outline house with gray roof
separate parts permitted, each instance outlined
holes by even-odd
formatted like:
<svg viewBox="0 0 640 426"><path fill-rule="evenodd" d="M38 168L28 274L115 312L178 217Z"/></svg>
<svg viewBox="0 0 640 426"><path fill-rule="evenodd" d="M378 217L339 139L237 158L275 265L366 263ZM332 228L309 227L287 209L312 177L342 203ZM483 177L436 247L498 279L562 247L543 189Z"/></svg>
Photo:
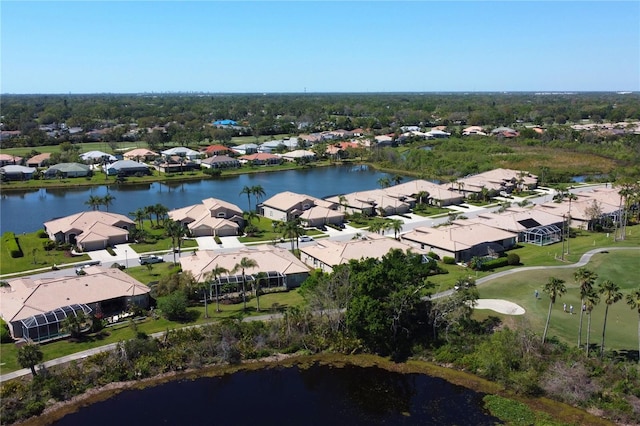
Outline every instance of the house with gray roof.
<svg viewBox="0 0 640 426"><path fill-rule="evenodd" d="M77 163L59 163L48 168L44 173L45 178L53 178L60 177L64 178L79 177L85 177L91 175L91 170L89 166L85 164Z"/></svg>
<svg viewBox="0 0 640 426"><path fill-rule="evenodd" d="M137 162L132 160L119 160L107 166L106 170L108 175L132 176L138 174L147 175L151 174L150 168L146 164Z"/></svg>
<svg viewBox="0 0 640 426"><path fill-rule="evenodd" d="M91 164L102 164L106 162L112 162L117 161L116 157L110 154L100 151L90 151L80 155L81 159L85 162Z"/></svg>
<svg viewBox="0 0 640 426"><path fill-rule="evenodd" d="M14 181L27 180L32 179L33 175L37 169L35 168L18 165L7 165L0 168L0 176L3 181Z"/></svg>

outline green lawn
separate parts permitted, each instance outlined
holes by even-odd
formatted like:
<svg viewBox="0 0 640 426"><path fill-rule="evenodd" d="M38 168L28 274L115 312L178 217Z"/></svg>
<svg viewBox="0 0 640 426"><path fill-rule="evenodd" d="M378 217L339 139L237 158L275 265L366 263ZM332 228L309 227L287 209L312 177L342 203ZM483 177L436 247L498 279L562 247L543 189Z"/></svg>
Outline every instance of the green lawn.
<svg viewBox="0 0 640 426"><path fill-rule="evenodd" d="M270 293L260 296L261 312L256 311L257 302L255 298L250 298L247 303L247 311L243 311L242 303L233 305L227 305L221 304L221 312L216 312L215 302L208 305L209 319L204 319L204 305L189 308L198 313L198 319L191 323L184 323L172 322L162 318L156 319L148 318L137 325L137 330L150 334L180 327L187 325L202 324L218 321L222 319L234 318L239 319L247 317L272 313L272 306L280 309L301 304L303 299L298 290L294 290L287 292ZM123 322L115 326L107 328L101 335L90 335L82 342L72 342L66 339L41 345L45 361L89 349L132 338L134 337L134 331L128 322ZM0 374L5 374L20 368L16 360L17 349L14 343L0 344Z"/></svg>
<svg viewBox="0 0 640 426"><path fill-rule="evenodd" d="M48 238L39 238L35 232L16 235L24 256L17 258L11 258L8 250L4 247L0 247L0 274L6 274L42 268L51 267L55 264L59 265L90 260L88 255L73 256L67 255L65 251L52 250L50 251L45 251L42 244L48 240Z"/></svg>
<svg viewBox="0 0 640 426"><path fill-rule="evenodd" d="M549 299L542 291L545 284L551 276L566 281L567 293L556 301L552 313L549 335L556 336L562 341L573 345L577 344L577 338L580 313L580 301L579 286L575 284L573 274L577 268L527 271L493 280L479 287L480 297L504 299L517 303L526 310L526 315L519 317L508 317L499 315L507 321L516 323L542 335L549 306ZM599 277L596 284L606 279L610 280L619 285L623 294L627 294L638 287L637 275L640 270L638 263L640 251L612 251L594 256L586 267L595 271ZM605 346L610 349L622 349L637 350L638 313L630 308L623 300L610 306L609 311ZM590 343L600 343L602 333L605 305L602 301L593 311ZM563 303L574 306L574 316L563 312ZM539 291L540 299L536 300L533 295L535 290ZM586 315L583 325L583 332L586 337Z"/></svg>

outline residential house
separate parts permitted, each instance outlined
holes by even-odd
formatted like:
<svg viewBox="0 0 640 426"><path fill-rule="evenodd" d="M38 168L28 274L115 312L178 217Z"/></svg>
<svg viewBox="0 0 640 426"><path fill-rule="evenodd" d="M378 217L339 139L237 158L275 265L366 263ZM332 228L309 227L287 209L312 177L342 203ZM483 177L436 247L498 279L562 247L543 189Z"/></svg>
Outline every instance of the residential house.
<svg viewBox="0 0 640 426"><path fill-rule="evenodd" d="M500 127L493 129L491 132L492 135L505 138L513 138L519 136L519 132L514 129L507 127Z"/></svg>
<svg viewBox="0 0 640 426"><path fill-rule="evenodd" d="M110 163L118 160L116 157L107 153L100 151L90 151L80 155L81 159L86 163L91 164L102 164L108 162Z"/></svg>
<svg viewBox="0 0 640 426"><path fill-rule="evenodd" d="M183 157L189 160L195 160L200 158L201 154L197 151L195 151L186 147L175 147L170 149L162 151L161 152L162 155L168 158L175 156Z"/></svg>
<svg viewBox="0 0 640 426"><path fill-rule="evenodd" d="M485 189L491 191L512 193L515 189L525 190L537 188L538 177L526 171L521 171L499 168L485 172L465 177L448 184L449 189L458 191L463 194L476 193L480 193Z"/></svg>
<svg viewBox="0 0 640 426"><path fill-rule="evenodd" d="M347 241L318 240L315 244L300 247L300 260L313 269L319 269L326 273L331 273L336 266L347 263L352 260L359 260L369 258L373 258L380 259L394 249L400 250L404 252L409 251L426 255L426 251L401 241L374 233L370 233L360 238Z"/></svg>
<svg viewBox="0 0 640 426"><path fill-rule="evenodd" d="M249 143L248 144L244 144L238 145L234 147L233 148L234 151L241 155L246 155L253 154L258 152L258 145Z"/></svg>
<svg viewBox="0 0 640 426"><path fill-rule="evenodd" d="M90 251L104 249L109 246L126 243L129 238L129 231L135 228L135 223L124 215L100 211L87 211L49 221L44 223L44 228L50 239L59 243L76 244L81 251Z"/></svg>
<svg viewBox="0 0 640 426"><path fill-rule="evenodd" d="M218 144L216 145L210 145L201 152L207 157L225 155L230 155L234 154L234 150L230 148L223 145Z"/></svg>
<svg viewBox="0 0 640 426"><path fill-rule="evenodd" d="M22 164L23 158L21 157L8 154L0 154L0 167L7 165L18 165Z"/></svg>
<svg viewBox="0 0 640 426"><path fill-rule="evenodd" d="M146 164L137 162L132 160L119 160L107 166L106 170L108 175L128 176L141 175L150 175L151 171Z"/></svg>
<svg viewBox="0 0 640 426"><path fill-rule="evenodd" d="M26 161L26 165L29 167L43 167L47 165L48 165L49 161L50 161L51 153L41 153L43 154L38 154L30 158Z"/></svg>
<svg viewBox="0 0 640 426"><path fill-rule="evenodd" d="M282 158L276 155L267 153L254 153L256 154L244 155L238 158L241 163L247 163L255 165L275 165L279 164L283 161Z"/></svg>
<svg viewBox="0 0 640 426"><path fill-rule="evenodd" d="M339 211L337 203L324 200L303 194L294 193L289 191L284 191L273 196L260 204L260 211L263 216L272 220L276 220L285 222L297 218L301 218L309 227L317 227L329 224L327 223L338 225L342 223L344 219L344 213Z"/></svg>
<svg viewBox="0 0 640 426"><path fill-rule="evenodd" d="M172 220L178 221L187 226L193 236L229 236L238 235L239 231L244 228L244 220L242 210L234 204L229 203L225 201L213 198L204 199L202 203L170 211L168 214Z"/></svg>
<svg viewBox="0 0 640 426"><path fill-rule="evenodd" d="M36 168L27 167L19 165L7 165L0 168L0 176L3 181L19 181L28 180L32 179L33 175L37 170Z"/></svg>
<svg viewBox="0 0 640 426"><path fill-rule="evenodd" d="M91 170L89 166L85 164L77 163L59 163L48 168L44 173L45 178L54 178L59 177L63 178L80 177L85 177L91 175Z"/></svg>
<svg viewBox="0 0 640 426"><path fill-rule="evenodd" d="M439 129L433 128L433 129L427 132L426 133L426 137L429 139L437 139L446 138L450 137L451 133Z"/></svg>
<svg viewBox="0 0 640 426"><path fill-rule="evenodd" d="M288 161L292 161L293 162L303 160L309 161L313 161L317 158L313 151L305 150L294 150L281 155L282 158Z"/></svg>
<svg viewBox="0 0 640 426"><path fill-rule="evenodd" d="M420 195L423 194L423 203L435 205L442 207L452 205L456 205L462 203L464 199L464 195L451 190L446 186L441 185L425 180L418 179L385 188L386 193L397 198L404 196L408 198L412 198L420 203Z"/></svg>
<svg viewBox="0 0 640 426"><path fill-rule="evenodd" d="M139 148L128 151L123 154L123 159L128 160L132 160L138 162L148 162L152 161L160 155L155 152L148 149L143 148Z"/></svg>
<svg viewBox="0 0 640 426"><path fill-rule="evenodd" d="M225 252L206 250L199 250L188 256L180 257L181 271L190 271L199 282L208 281L210 272L217 267L221 267L231 272L245 257L253 260L257 263L256 267L246 268L244 272L248 279L252 281L258 273L262 272L268 275L269 283L263 285L268 286L275 285L290 288L299 287L309 274L309 268L287 249L267 244L243 248L230 252ZM240 271L226 273L221 279L226 283L238 283L242 281Z"/></svg>
<svg viewBox="0 0 640 426"><path fill-rule="evenodd" d="M226 155L214 155L216 156L209 157L203 160L202 159L200 163L201 167L218 169L223 168L237 168L241 166L240 160Z"/></svg>
<svg viewBox="0 0 640 426"><path fill-rule="evenodd" d="M518 242L523 242L530 243L541 246L555 243L561 241L563 223L562 218L539 209L516 207L511 207L502 213L492 212L482 213L474 218L464 221L467 223L481 223L488 226L518 234Z"/></svg>
<svg viewBox="0 0 640 426"><path fill-rule="evenodd" d="M436 253L441 257L452 257L458 262L467 262L474 257L483 257L499 255L505 251L515 246L517 241L517 234L479 223L468 223L456 224L436 228L420 227L401 235L401 240L427 251Z"/></svg>
<svg viewBox="0 0 640 426"><path fill-rule="evenodd" d="M481 126L470 126L462 130L462 136L474 136L472 135L479 136L487 136L487 134Z"/></svg>
<svg viewBox="0 0 640 426"><path fill-rule="evenodd" d="M62 324L67 317L81 312L109 320L114 316L126 311L132 303L146 309L149 305L150 288L116 268L104 268L97 265L82 269L86 274L49 278L24 277L7 281L8 285L0 288L0 314L9 327L10 334L15 339L26 339L38 342L58 337L65 334Z"/></svg>
<svg viewBox="0 0 640 426"><path fill-rule="evenodd" d="M168 173L174 173L179 172L181 173L187 171L200 169L200 165L198 162L194 161L182 156L175 155L173 156L163 157L155 161L153 165L155 168L161 172Z"/></svg>
<svg viewBox="0 0 640 426"><path fill-rule="evenodd" d="M377 189L373 190L351 193L327 198L328 201L341 205L345 212L350 214L357 213L363 214L369 216L380 215L384 216L401 214L405 214L409 212L412 204L415 200L404 199L401 195L399 198L396 194L390 195L384 190Z"/></svg>

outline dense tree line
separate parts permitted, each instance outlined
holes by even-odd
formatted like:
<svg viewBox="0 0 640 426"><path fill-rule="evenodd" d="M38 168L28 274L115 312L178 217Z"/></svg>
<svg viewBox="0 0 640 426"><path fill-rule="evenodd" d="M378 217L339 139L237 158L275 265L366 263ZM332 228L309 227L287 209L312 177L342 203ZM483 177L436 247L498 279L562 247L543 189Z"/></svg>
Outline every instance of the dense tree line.
<svg viewBox="0 0 640 426"><path fill-rule="evenodd" d="M589 93L543 95L530 93L499 94L495 93L447 94L390 93L386 94L270 94L266 95L246 94L202 94L76 95L3 95L0 104L3 116L3 130L21 130L30 147L40 145L48 139L37 127L54 123L65 123L70 127L80 127L84 129L101 129L121 125L148 128L174 123L171 138L203 136L203 125L218 119L232 119L249 128L252 134L296 133L300 127L311 131L320 130L366 128L379 130L396 128L405 125L481 125L498 126L526 122L543 125L575 123L585 119L595 122L633 120L640 119L640 105L637 94ZM113 132L113 138L121 137L122 129Z"/></svg>

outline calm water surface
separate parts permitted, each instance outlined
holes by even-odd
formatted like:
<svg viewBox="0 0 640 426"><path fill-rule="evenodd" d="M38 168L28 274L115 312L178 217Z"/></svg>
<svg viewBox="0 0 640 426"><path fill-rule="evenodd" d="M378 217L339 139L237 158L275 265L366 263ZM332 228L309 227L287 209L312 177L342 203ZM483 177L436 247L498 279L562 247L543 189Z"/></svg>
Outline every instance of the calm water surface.
<svg viewBox="0 0 640 426"><path fill-rule="evenodd" d="M54 423L59 426L92 425L199 425L380 425L496 425L500 421L484 412L481 399L483 395L449 383L443 380L420 374L399 374L376 368L364 368L352 366L337 368L317 365L307 369L293 367L268 369L251 372L242 372L222 377L173 382L142 390L125 391L108 400L91 405Z"/></svg>
<svg viewBox="0 0 640 426"><path fill-rule="evenodd" d="M35 231L42 228L44 221L77 213L89 209L85 203L91 195L104 196L108 192L116 198L108 211L127 215L138 208L153 204L160 203L171 209L183 207L201 202L203 198L215 197L235 204L244 210L249 209L246 195L238 195L243 187L261 185L266 194L263 200L283 191L302 193L322 198L328 196L378 188L377 180L387 174L364 167L349 165L277 172L248 174L223 179L207 180L170 185L158 183L130 186L105 186L86 188L42 189L31 192L3 192L0 202L0 233L11 231L18 233ZM255 208L255 200L252 196L252 208Z"/></svg>

